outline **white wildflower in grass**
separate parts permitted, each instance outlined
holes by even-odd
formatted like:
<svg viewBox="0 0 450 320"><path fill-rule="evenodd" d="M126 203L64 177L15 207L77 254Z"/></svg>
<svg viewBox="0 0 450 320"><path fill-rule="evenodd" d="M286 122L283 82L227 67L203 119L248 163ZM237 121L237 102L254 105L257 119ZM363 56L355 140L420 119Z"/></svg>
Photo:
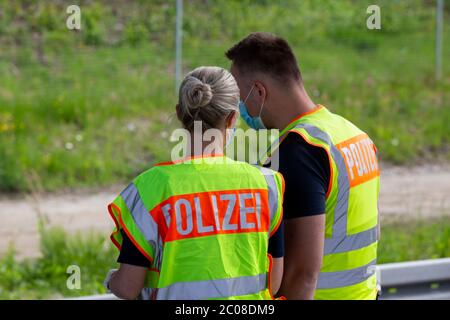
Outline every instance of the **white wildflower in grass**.
<svg viewBox="0 0 450 320"><path fill-rule="evenodd" d="M391 141L391 144L394 146L398 146L399 144L399 140L397 138L393 138Z"/></svg>
<svg viewBox="0 0 450 320"><path fill-rule="evenodd" d="M133 123L128 123L127 126L126 125L128 131L133 132L136 130L136 125Z"/></svg>
<svg viewBox="0 0 450 320"><path fill-rule="evenodd" d="M78 134L75 136L75 140L78 142L80 142L84 139L83 138L82 134Z"/></svg>
<svg viewBox="0 0 450 320"><path fill-rule="evenodd" d="M70 142L66 142L65 147L65 149L69 151L74 149L74 144Z"/></svg>

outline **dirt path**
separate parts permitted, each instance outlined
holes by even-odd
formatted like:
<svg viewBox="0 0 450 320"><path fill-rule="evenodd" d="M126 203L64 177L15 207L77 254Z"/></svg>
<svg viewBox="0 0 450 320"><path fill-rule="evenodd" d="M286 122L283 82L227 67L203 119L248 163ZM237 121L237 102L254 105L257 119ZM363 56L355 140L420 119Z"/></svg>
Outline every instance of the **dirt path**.
<svg viewBox="0 0 450 320"><path fill-rule="evenodd" d="M37 220L39 215L43 215L48 221L50 225L62 225L67 231L92 230L104 232L106 238L113 226L105 207L124 186L115 186L106 191L77 192L73 194L18 197L14 198L4 196L0 196L0 256L7 250L9 243L14 243L20 257L33 257L39 255L39 238L37 232ZM380 209L384 223L397 219L408 220L420 217L427 217L448 216L450 221L450 166L424 166L411 168L385 167L382 174L382 181L380 199Z"/></svg>

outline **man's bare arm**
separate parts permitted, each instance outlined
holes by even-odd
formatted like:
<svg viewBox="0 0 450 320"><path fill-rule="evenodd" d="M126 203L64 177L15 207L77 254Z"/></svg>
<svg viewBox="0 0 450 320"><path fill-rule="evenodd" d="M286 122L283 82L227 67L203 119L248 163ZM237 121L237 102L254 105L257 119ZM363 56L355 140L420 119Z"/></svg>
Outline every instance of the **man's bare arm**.
<svg viewBox="0 0 450 320"><path fill-rule="evenodd" d="M285 265L282 284L279 293L289 299L294 300L313 299L319 273L322 265L324 240L325 218L325 214L318 215L285 220Z"/></svg>

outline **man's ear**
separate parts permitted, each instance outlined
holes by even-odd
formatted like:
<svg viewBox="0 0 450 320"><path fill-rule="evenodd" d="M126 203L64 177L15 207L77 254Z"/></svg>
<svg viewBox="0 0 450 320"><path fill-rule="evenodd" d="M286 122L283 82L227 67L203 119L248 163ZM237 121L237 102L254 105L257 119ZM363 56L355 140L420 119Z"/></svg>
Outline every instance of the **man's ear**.
<svg viewBox="0 0 450 320"><path fill-rule="evenodd" d="M265 101L267 100L267 92L266 87L263 82L257 81L255 83L255 91L257 95L260 100Z"/></svg>
<svg viewBox="0 0 450 320"><path fill-rule="evenodd" d="M235 127L237 119L238 112L234 111L233 111L227 116L226 123L226 129L233 128Z"/></svg>

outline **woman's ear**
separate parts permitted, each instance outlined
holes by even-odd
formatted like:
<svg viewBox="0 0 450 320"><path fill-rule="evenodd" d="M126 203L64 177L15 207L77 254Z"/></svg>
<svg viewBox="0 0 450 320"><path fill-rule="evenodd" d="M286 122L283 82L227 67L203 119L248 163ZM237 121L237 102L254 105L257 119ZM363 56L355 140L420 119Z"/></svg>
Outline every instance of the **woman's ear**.
<svg viewBox="0 0 450 320"><path fill-rule="evenodd" d="M236 111L232 111L227 117L226 122L226 129L233 128L234 128L236 124L237 118L238 113Z"/></svg>

